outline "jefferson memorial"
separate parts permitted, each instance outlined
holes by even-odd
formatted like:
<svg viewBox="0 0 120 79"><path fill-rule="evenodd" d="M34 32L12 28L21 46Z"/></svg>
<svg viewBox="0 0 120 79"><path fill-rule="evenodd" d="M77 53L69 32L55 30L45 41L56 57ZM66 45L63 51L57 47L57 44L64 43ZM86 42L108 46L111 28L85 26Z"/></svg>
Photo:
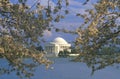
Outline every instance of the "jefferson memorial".
<svg viewBox="0 0 120 79"><path fill-rule="evenodd" d="M51 42L47 43L45 46L45 50L47 54L48 57L57 57L60 51L62 51L66 50L70 52L71 52L71 48L70 50L71 44L70 45L67 41L60 37L58 37L56 38Z"/></svg>

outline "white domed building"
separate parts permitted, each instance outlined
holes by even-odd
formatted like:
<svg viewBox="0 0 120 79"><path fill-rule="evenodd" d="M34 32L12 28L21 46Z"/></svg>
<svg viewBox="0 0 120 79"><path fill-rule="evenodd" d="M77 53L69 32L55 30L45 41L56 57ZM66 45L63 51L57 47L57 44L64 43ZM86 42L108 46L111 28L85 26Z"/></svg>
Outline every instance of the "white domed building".
<svg viewBox="0 0 120 79"><path fill-rule="evenodd" d="M58 37L54 39L54 41L49 43L45 45L45 51L47 52L47 56L51 57L56 56L57 57L60 51L62 51L66 50L70 52L71 52L71 48L70 50L71 44L70 45L67 41L60 37Z"/></svg>

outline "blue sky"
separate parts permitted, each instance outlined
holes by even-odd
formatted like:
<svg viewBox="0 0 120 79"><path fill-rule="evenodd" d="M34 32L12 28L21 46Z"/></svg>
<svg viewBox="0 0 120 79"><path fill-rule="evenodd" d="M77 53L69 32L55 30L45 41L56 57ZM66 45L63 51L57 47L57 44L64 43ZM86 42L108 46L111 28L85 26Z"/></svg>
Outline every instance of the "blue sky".
<svg viewBox="0 0 120 79"><path fill-rule="evenodd" d="M76 18L76 13L80 13L82 14L86 13L85 10L88 9L93 8L93 7L92 3L93 4L97 1L95 0L91 0L86 4L88 5L83 5L83 3L87 0L69 0L69 6L66 8L69 10L69 14L65 16L65 19L59 20L61 21L57 23L53 23L55 27L62 29L62 28L70 30L76 30L76 28L80 26L80 25L83 21L81 18L77 17ZM57 32L56 34L56 32L52 30L52 31L45 30L44 32L44 36L43 38L47 41L51 41L55 38L58 37L62 37L68 41L73 41L76 37L76 35L66 34L61 32ZM27 4L30 6L31 6L35 3L36 3L37 0L28 0ZM47 6L47 1L49 0L39 0L38 3L39 1L41 5L46 6ZM54 3L58 0L51 0L50 3L50 4L52 7L53 9L56 4ZM11 0L11 2L17 3L18 0Z"/></svg>
<svg viewBox="0 0 120 79"><path fill-rule="evenodd" d="M88 2L88 4L83 6L83 3L86 1L84 0L69 0L69 6L66 8L69 10L69 14L67 15L65 15L65 19L59 20L61 21L57 23L53 23L55 27L59 28L63 29L62 28L70 30L76 30L76 27L77 29L80 25L81 23L82 25L83 20L79 17L76 16L76 13L81 13L82 14L86 13L85 10L88 9L93 8L93 5L91 4L95 3L95 0L90 0L92 1ZM48 31L46 30L44 34L45 35L44 38L48 41L50 41L57 37L57 36L62 37L68 41L71 41L75 40L76 36L76 35L67 34L60 32L55 33L54 31ZM50 2L53 3L55 6L54 2ZM52 0L55 1L57 0ZM48 0L44 0L46 1Z"/></svg>

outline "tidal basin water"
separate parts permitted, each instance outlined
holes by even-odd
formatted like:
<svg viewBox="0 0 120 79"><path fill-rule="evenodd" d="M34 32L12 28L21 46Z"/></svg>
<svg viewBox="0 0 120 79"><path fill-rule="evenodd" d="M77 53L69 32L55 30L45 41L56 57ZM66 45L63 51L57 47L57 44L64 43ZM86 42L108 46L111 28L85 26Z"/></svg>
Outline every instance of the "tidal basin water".
<svg viewBox="0 0 120 79"><path fill-rule="evenodd" d="M85 63L73 62L70 61L70 58L52 58L50 59L54 61L54 64L51 65L52 69L46 69L44 65L43 67L42 65L36 68L36 71L33 73L36 74L32 77L30 78L33 79L120 79L120 68L115 68L118 66L120 66L120 63L119 65L109 66L103 69L99 70L94 73L94 75L91 75L91 69L87 67ZM13 74L7 75L8 74L0 76L0 79L21 79L14 74L16 73L11 73ZM5 62L2 62L0 59L0 64L5 64ZM25 77L24 79L26 79Z"/></svg>

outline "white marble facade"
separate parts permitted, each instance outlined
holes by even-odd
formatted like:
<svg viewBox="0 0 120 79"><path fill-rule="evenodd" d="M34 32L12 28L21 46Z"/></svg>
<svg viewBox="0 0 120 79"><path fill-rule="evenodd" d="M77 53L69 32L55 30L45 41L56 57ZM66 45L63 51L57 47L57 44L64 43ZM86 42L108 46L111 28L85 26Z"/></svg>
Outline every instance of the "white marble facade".
<svg viewBox="0 0 120 79"><path fill-rule="evenodd" d="M71 44L70 45L67 41L60 37L58 37L54 39L54 41L49 43L45 45L45 50L47 54L47 56L53 57L51 56L53 56L57 57L60 51L62 51L66 50L70 52L71 52L71 48L70 50Z"/></svg>

